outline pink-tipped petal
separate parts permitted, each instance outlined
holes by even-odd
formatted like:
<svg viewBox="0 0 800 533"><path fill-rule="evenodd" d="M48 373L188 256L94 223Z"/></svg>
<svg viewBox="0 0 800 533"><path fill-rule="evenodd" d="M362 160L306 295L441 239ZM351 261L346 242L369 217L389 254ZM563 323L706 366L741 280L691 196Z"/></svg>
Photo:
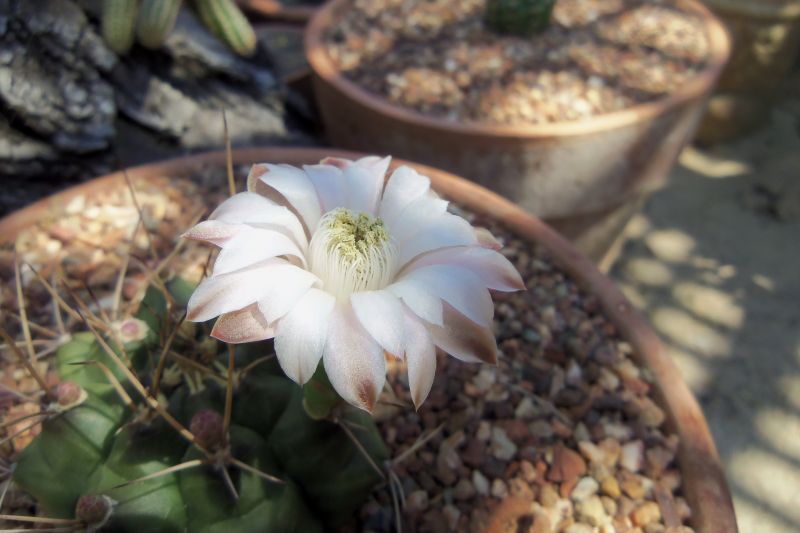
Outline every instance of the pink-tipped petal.
<svg viewBox="0 0 800 533"><path fill-rule="evenodd" d="M255 302L259 302L259 307L270 324L281 310L285 313L294 302L286 302L293 297L297 300L312 285L320 281L312 274L279 258L273 258L243 270L204 279L192 295L188 304L187 318L191 321L202 322L225 313L239 310ZM271 314L264 312L262 301L269 301Z"/></svg>
<svg viewBox="0 0 800 533"><path fill-rule="evenodd" d="M250 176L257 174L257 178L248 177L248 184L253 183L253 188L258 191L257 180L274 190L288 202L300 216L307 229L312 232L316 229L317 223L322 213L316 191L313 184L307 175L300 169L287 165L279 165L265 164L267 171L263 173L263 166L255 164Z"/></svg>
<svg viewBox="0 0 800 533"><path fill-rule="evenodd" d="M301 385L305 384L313 375L322 356L328 333L329 318L335 303L335 298L322 290L312 288L298 300L292 309L276 323L275 349L278 360L287 377Z"/></svg>
<svg viewBox="0 0 800 533"><path fill-rule="evenodd" d="M289 255L299 258L300 266L305 266L305 256L293 241L283 233L277 231L259 228L254 228L248 226L223 244L222 249L215 261L213 271L213 276L229 273L244 268L271 258L283 255Z"/></svg>
<svg viewBox="0 0 800 533"><path fill-rule="evenodd" d="M354 161L348 159L336 157L330 157L330 156L322 159L319 164L324 165L331 165L343 170L354 163Z"/></svg>
<svg viewBox="0 0 800 533"><path fill-rule="evenodd" d="M483 326L491 326L494 309L490 294L478 277L467 269L451 265L431 265L408 272L401 280L418 284L427 291L448 303L471 320Z"/></svg>
<svg viewBox="0 0 800 533"><path fill-rule="evenodd" d="M449 213L444 213L434 220L430 226L422 229L416 234L400 244L399 249L400 254L399 261L401 265L406 263L420 254L443 247L471 245L478 244L472 227L465 219Z"/></svg>
<svg viewBox="0 0 800 533"><path fill-rule="evenodd" d="M397 357L402 357L404 349L403 328L403 309L400 300L391 292L384 290L356 292L351 297L351 302L355 315L365 329L383 348L387 352Z"/></svg>
<svg viewBox="0 0 800 533"><path fill-rule="evenodd" d="M387 290L399 298L419 317L429 323L442 326L443 322L443 305L441 299L421 285L410 280L406 281L400 280L388 286Z"/></svg>
<svg viewBox="0 0 800 533"><path fill-rule="evenodd" d="M482 284L489 289L508 292L525 289L524 282L515 267L501 254L491 249L474 246L470 247L453 247L434 250L418 257L402 268L401 276L417 269L433 265L452 265L465 268L480 278Z"/></svg>
<svg viewBox="0 0 800 533"><path fill-rule="evenodd" d="M244 226L240 224L229 224L215 220L207 220L199 223L184 233L181 237L192 240L207 242L221 247L226 242L242 230Z"/></svg>
<svg viewBox="0 0 800 533"><path fill-rule="evenodd" d="M445 305L444 318L444 327L430 325L428 328L435 345L456 358L466 362L484 362L492 364L497 364L497 350L496 339L490 328L482 327L467 318L448 305Z"/></svg>
<svg viewBox="0 0 800 533"><path fill-rule="evenodd" d="M224 342L233 344L259 341L272 338L275 334L274 329L268 326L266 319L254 303L242 309L221 315L217 320L211 332L211 336Z"/></svg>
<svg viewBox="0 0 800 533"><path fill-rule="evenodd" d="M385 362L383 349L364 329L358 321L349 305L339 304L334 309L330 316L328 336L323 353L323 362L326 373L334 388L344 400L371 413L385 382Z"/></svg>
<svg viewBox="0 0 800 533"><path fill-rule="evenodd" d="M430 334L425 325L412 313L406 309L404 313L405 338L406 346L405 358L407 363L410 392L415 406L418 410L428 396L434 380L436 369L436 349Z"/></svg>
<svg viewBox="0 0 800 533"><path fill-rule="evenodd" d="M256 227L264 227L281 230L290 237L304 250L307 245L307 239L301 223L295 214L285 207L278 205L272 201L258 194L251 192L243 192L235 195L225 201L210 215L209 220L230 224L247 224Z"/></svg>
<svg viewBox="0 0 800 533"><path fill-rule="evenodd" d="M503 246L501 242L487 229L482 227L475 227L475 234L478 245L492 250L499 251Z"/></svg>
<svg viewBox="0 0 800 533"><path fill-rule="evenodd" d="M400 166L393 172L386 185L379 210L379 215L390 227L403 223L398 217L408 205L425 195L430 188L430 180L426 177L421 175L412 168L405 166Z"/></svg>
<svg viewBox="0 0 800 533"><path fill-rule="evenodd" d="M346 201L347 193L347 185L342 170L336 166L319 164L317 165L307 165L302 167L314 185L318 195L323 214L335 208L344 206Z"/></svg>

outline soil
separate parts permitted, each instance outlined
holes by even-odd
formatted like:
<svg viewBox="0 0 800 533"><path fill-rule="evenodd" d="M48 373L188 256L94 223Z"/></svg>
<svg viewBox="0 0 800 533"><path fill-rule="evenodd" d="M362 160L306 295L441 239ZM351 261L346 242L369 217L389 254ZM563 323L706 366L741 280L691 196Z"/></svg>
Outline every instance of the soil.
<svg viewBox="0 0 800 533"><path fill-rule="evenodd" d="M532 524L535 531L561 530L576 533L609 524L621 529L638 526L650 531L684 527L692 512L682 496L681 477L675 459L679 439L664 427L665 414L651 397L651 377L603 314L598 301L578 288L575 282L548 258L546 251L518 239L496 223L461 212L476 224L488 226L506 245L504 252L522 273L529 290L511 295L496 294L495 331L501 353L498 367L462 364L440 353L436 380L429 398L418 413L412 410L404 368L396 362L390 367L389 381L393 395L385 396L376 417L392 457L393 487L402 488L403 520L414 531L483 531L497 507L523 501L522 518L508 518L508 528ZM32 264L46 280L60 269L69 285L98 312L101 308L112 320L125 316L141 297L149 271L173 250L176 236L224 198L224 172L211 167L191 181L169 177L135 187L146 232L138 226L139 213L126 188L77 197L51 211L50 216L18 236L16 249L21 261ZM43 371L48 368L46 355L56 349L68 332L80 329L77 321L62 313L64 328L54 318L52 298L28 268L21 269L28 318L36 325L32 333ZM0 376L4 422L32 413L33 404L21 402L11 389L34 395L37 385L15 364L5 363ZM392 491L387 486L377 489L361 511L355 530L393 531L394 523ZM12 333L21 340L14 280L13 251L8 245L0 251L1 305ZM210 257L208 248L188 242L161 273L199 280ZM35 425L12 440L5 450L6 462L35 435ZM121 293L121 305L115 305L114 288L125 257L131 255ZM23 495L14 492L9 499L11 507L30 505ZM10 434L26 427L30 420L4 428ZM48 385L58 380L50 371Z"/></svg>
<svg viewBox="0 0 800 533"><path fill-rule="evenodd" d="M487 30L483 20L484 0L430 0L354 0L327 32L325 40L330 57L348 79L395 104L427 114L456 121L507 124L534 124L581 120L661 98L680 87L703 69L709 53L709 43L698 15L677 9L673 2L661 0L558 0L550 27L541 34L528 38L499 36Z"/></svg>

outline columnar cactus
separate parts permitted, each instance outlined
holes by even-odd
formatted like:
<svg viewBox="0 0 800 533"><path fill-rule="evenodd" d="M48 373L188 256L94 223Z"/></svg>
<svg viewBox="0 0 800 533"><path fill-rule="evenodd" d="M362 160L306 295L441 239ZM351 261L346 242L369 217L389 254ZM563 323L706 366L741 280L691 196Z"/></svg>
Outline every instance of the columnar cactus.
<svg viewBox="0 0 800 533"><path fill-rule="evenodd" d="M105 41L117 54L125 54L130 50L135 38L143 46L154 49L162 45L172 30L183 0L112 0L104 0L102 16L102 30ZM213 33L239 55L248 56L254 53L257 43L255 32L245 16L233 0L192 0L193 6L206 26Z"/></svg>
<svg viewBox="0 0 800 533"><path fill-rule="evenodd" d="M556 0L487 0L485 18L488 27L496 33L523 36L528 36L542 31L548 26Z"/></svg>

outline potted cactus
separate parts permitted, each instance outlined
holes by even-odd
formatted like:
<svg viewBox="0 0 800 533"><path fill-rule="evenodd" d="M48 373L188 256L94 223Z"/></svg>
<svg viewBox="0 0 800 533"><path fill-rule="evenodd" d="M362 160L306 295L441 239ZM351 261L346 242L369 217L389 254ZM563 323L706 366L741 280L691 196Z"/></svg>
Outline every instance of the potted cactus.
<svg viewBox="0 0 800 533"><path fill-rule="evenodd" d="M306 30L306 49L321 115L331 144L347 148L392 153L456 172L502 194L553 225L594 258L602 257L618 231L650 191L662 185L683 145L690 140L707 96L727 59L729 44L724 28L695 0L612 2L581 2L572 0L478 0L471 2L366 2L334 0L318 11Z"/></svg>
<svg viewBox="0 0 800 533"><path fill-rule="evenodd" d="M4 464L13 475L7 506L34 514L2 514L0 520L68 530L253 531L381 530L438 527L478 531L517 519L553 526L680 527L688 522L701 531L735 531L732 507L716 453L701 412L650 329L615 288L564 240L519 208L480 187L428 167L395 162L392 172L387 158L286 148L240 151L232 158L239 163L268 160L307 166L259 164L250 167L246 190L219 203L225 157L220 152L136 168L77 187L0 221L0 236L17 241L12 255L7 240L0 249L0 271L12 291L0 293L3 315L15 319L0 330L10 361L3 368L9 408L3 422ZM499 301L495 321L488 286ZM36 499L35 509L20 493L20 487ZM449 210L437 192L458 204ZM43 352L56 353L47 364Z"/></svg>

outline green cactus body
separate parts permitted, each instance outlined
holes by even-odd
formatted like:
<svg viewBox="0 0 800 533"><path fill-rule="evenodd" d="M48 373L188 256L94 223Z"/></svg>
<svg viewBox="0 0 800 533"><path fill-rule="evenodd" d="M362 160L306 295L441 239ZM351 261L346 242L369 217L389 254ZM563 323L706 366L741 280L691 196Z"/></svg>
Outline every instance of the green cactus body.
<svg viewBox="0 0 800 533"><path fill-rule="evenodd" d="M205 25L234 51L243 56L249 56L254 53L257 42L255 32L245 16L233 0L194 0L194 5Z"/></svg>
<svg viewBox="0 0 800 533"><path fill-rule="evenodd" d="M158 48L162 45L174 27L181 6L182 0L142 0L137 20L136 31L137 40L142 46L153 49Z"/></svg>
<svg viewBox="0 0 800 533"><path fill-rule="evenodd" d="M556 0L487 0L486 5L485 20L489 28L496 33L521 36L529 36L543 31L549 24Z"/></svg>
<svg viewBox="0 0 800 533"><path fill-rule="evenodd" d="M106 0L103 4L102 21L101 19L102 33L105 41L112 50L118 54L124 54L129 51L134 41L134 32L138 5L138 0Z"/></svg>
<svg viewBox="0 0 800 533"><path fill-rule="evenodd" d="M79 333L57 351L56 368L62 378L78 383L88 395L84 402L42 423L42 431L20 455L14 475L15 482L35 497L48 516L71 518L76 515L76 505L87 496L102 495L114 501L110 519L100 530L147 532L199 531L208 533L233 531L316 532L350 519L380 478L341 426L327 419L311 419L303 406L303 390L283 375L274 357L253 367L240 379L235 390L229 435L224 450L246 465L282 479L283 483L269 481L249 470L214 462L199 448L187 442L160 416L144 416L148 410L124 375L90 333ZM142 340L125 345L132 369L145 387L149 387L164 338L169 334L166 298L153 288L146 294L136 317L153 330ZM163 404L171 416L186 428L198 426L192 422L199 412L225 412L225 386L218 380L207 378L195 389L184 380L162 384ZM339 403L334 408L338 420L351 423L352 431L375 464L382 464L389 457L373 421L366 413ZM238 346L235 366L238 370L273 352L270 341ZM176 339L172 348L188 357L205 335L200 327L191 326L188 337ZM99 366L86 360L105 364L136 403L133 409L126 406ZM169 284L175 304L183 300L190 285L174 281ZM234 498L220 470L226 467L238 498ZM215 356L223 366L227 364L227 353L220 344ZM193 460L189 468L170 469Z"/></svg>

